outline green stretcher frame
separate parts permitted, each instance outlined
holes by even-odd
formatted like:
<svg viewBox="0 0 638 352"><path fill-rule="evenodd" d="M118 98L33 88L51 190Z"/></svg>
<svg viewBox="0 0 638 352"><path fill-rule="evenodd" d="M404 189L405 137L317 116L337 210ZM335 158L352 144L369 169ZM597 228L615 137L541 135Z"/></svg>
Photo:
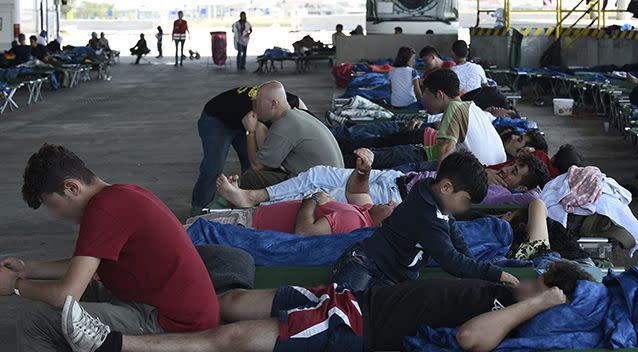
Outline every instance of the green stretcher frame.
<svg viewBox="0 0 638 352"><path fill-rule="evenodd" d="M269 267L257 266L255 276L255 289L274 289L282 286L293 285L312 287L328 283L331 273L331 268L327 267ZM537 277L533 268L507 268L506 270L520 279L527 279ZM451 276L440 268L427 268L421 271L420 278L447 277ZM579 351L583 352L596 351L609 351L604 349L594 349L590 350L562 350L565 351ZM636 349L621 349L617 351L636 351Z"/></svg>

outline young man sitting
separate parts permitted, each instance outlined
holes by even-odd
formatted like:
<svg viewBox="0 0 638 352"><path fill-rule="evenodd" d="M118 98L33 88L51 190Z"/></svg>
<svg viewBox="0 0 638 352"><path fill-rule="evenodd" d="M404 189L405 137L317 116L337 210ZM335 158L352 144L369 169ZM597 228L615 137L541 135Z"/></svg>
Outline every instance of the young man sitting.
<svg viewBox="0 0 638 352"><path fill-rule="evenodd" d="M24 174L23 197L29 206L37 210L44 203L55 216L80 224L73 257L57 261L41 262L24 261L16 258L6 258L0 261L0 295L16 294L40 302L24 313L18 323L18 351L65 351L69 348L61 330L60 311L68 296L86 301L85 308L89 313L118 330L132 334L148 334L168 332L194 332L218 327L220 321L218 301L209 275L199 255L178 219L153 193L139 186L118 184L111 185L99 178L72 152L61 146L45 144L39 151L31 156ZM94 281L97 274L100 281Z"/></svg>
<svg viewBox="0 0 638 352"><path fill-rule="evenodd" d="M425 79L428 75L435 70L443 68L451 68L457 64L453 61L444 61L441 57L436 48L430 46L426 46L419 51L419 56L423 61L425 69L423 76Z"/></svg>
<svg viewBox="0 0 638 352"><path fill-rule="evenodd" d="M426 108L430 114L443 114L436 136L436 143L426 143L426 147L408 145L374 149L376 162L373 168L393 168L406 164L437 160L441 161L448 155L456 150L469 150L485 165L493 165L507 161L506 153L498 133L492 123L495 118L491 113L483 110L472 102L463 102L459 96L459 80L455 73L447 69L438 69L423 80L424 87L423 94ZM426 141L426 134L416 134L425 136L422 141ZM413 143L415 138L406 140Z"/></svg>
<svg viewBox="0 0 638 352"><path fill-rule="evenodd" d="M320 191L326 192L339 202L347 202L345 187L353 177L357 177L357 170L317 166L295 177L264 189L256 190L242 190L236 187L229 186L218 189L219 194L236 206L241 207L252 207L265 202L278 202L302 199L308 195ZM532 200L538 198L537 188L547 182L548 176L547 166L535 156L523 156L498 170L488 170L488 192L482 204L527 204ZM424 178L436 177L435 171L406 174L395 170L371 170L367 176L368 182L368 191L374 204L386 204L392 201L399 203L404 199L417 181Z"/></svg>
<svg viewBox="0 0 638 352"><path fill-rule="evenodd" d="M460 327L455 337L461 347L470 351L490 351L508 337L514 336L516 328L539 313L568 302L575 291L579 280L593 280L591 276L575 265L567 262L556 262L536 280L525 280L516 288L474 279L432 278L407 282L395 286L374 288L361 292L335 289L333 285L325 289L308 289L293 286L270 290L234 290L220 297L223 320L232 323L203 333L142 336L127 336L94 319L80 319L85 312L80 304L71 299L66 302L63 319L67 327L67 337L75 352L131 352L262 351L266 352L303 351L346 351L350 352L402 350L404 336L413 336L422 325L434 327Z"/></svg>
<svg viewBox="0 0 638 352"><path fill-rule="evenodd" d="M216 211L203 217L217 222L243 226L258 229L300 234L308 236L328 234L338 234L349 233L359 228L379 226L394 210L397 204L391 201L387 204L374 205L370 196L367 176L370 172L374 156L368 149L356 150L357 162L356 174L361 176L352 178L346 187L346 196L348 203L337 202L324 192L317 192L301 201L297 200L281 202L254 208ZM236 184L238 176L231 177L230 180L222 174L218 179L218 189L238 188Z"/></svg>
<svg viewBox="0 0 638 352"><path fill-rule="evenodd" d="M455 276L463 278L478 278L494 282L500 281L518 284L518 280L510 274L491 264L477 262L471 253L452 215L462 213L468 210L471 203L481 203L487 192L487 175L484 168L470 152L455 152L441 162L436 179L425 179L417 182L402 203L372 236L353 245L344 252L335 264L331 281L342 287L358 292L372 287L393 285L418 278L420 270L427 264L429 257L437 262L443 270Z"/></svg>
<svg viewBox="0 0 638 352"><path fill-rule="evenodd" d="M461 39L452 44L452 54L456 65L450 68L457 75L460 82L461 95L471 92L482 87L486 87L488 83L485 71L480 65L467 61L469 54L469 49L467 43Z"/></svg>

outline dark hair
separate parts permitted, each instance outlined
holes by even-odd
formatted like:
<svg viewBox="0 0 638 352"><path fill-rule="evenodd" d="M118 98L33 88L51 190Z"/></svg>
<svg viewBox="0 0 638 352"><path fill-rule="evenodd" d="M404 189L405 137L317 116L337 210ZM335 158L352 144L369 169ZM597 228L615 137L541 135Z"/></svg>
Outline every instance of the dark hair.
<svg viewBox="0 0 638 352"><path fill-rule="evenodd" d="M424 46L419 53L419 57L421 58L426 57L432 55L437 56L435 57L441 58L440 54L438 52L435 47L429 46Z"/></svg>
<svg viewBox="0 0 638 352"><path fill-rule="evenodd" d="M178 15L181 14L183 14L183 12L181 9L179 12L178 10Z"/></svg>
<svg viewBox="0 0 638 352"><path fill-rule="evenodd" d="M553 262L541 276L545 285L549 287L557 287L561 289L565 295L569 297L572 296L576 289L579 280L595 281L594 277L575 264L564 260Z"/></svg>
<svg viewBox="0 0 638 352"><path fill-rule="evenodd" d="M395 27L394 29L395 33L402 33L403 31L402 27Z"/></svg>
<svg viewBox="0 0 638 352"><path fill-rule="evenodd" d="M454 187L454 192L466 191L470 195L472 203L480 203L486 197L488 186L487 179L487 175L484 167L474 155L468 151L459 151L448 155L444 160L440 162L435 183L445 179L450 180Z"/></svg>
<svg viewBox="0 0 638 352"><path fill-rule="evenodd" d="M459 95L459 85L460 85L458 77L454 72L448 69L437 69L428 75L423 82L423 85L431 92L435 94L439 91L441 91L451 98L458 97Z"/></svg>
<svg viewBox="0 0 638 352"><path fill-rule="evenodd" d="M542 187L548 182L549 178L549 172L547 167L545 163L535 156L531 154L525 154L516 159L516 163L522 164L528 167L528 172L521 180L521 185L527 187L528 189L532 189L536 187Z"/></svg>
<svg viewBox="0 0 638 352"><path fill-rule="evenodd" d="M459 41L454 42L452 46L452 51L457 57L466 58L468 55L469 50L466 42L462 40L457 40Z"/></svg>
<svg viewBox="0 0 638 352"><path fill-rule="evenodd" d="M31 40L33 40L37 41L37 37L34 35L32 35L28 38Z"/></svg>
<svg viewBox="0 0 638 352"><path fill-rule="evenodd" d="M24 39L22 38L26 39L26 37L24 33L20 33L18 36L18 39Z"/></svg>
<svg viewBox="0 0 638 352"><path fill-rule="evenodd" d="M425 34L427 35L434 34L434 31L430 29L428 30L427 30Z"/></svg>
<svg viewBox="0 0 638 352"><path fill-rule="evenodd" d="M503 144L508 143L511 139L512 136L519 136L522 134L518 132L518 131L510 129L508 128L510 127L506 127L507 129L501 132L500 135Z"/></svg>
<svg viewBox="0 0 638 352"><path fill-rule="evenodd" d="M393 64L394 67L404 67L408 66L408 63L412 56L412 55L416 54L415 50L410 47L404 47L406 46L399 48L398 52Z"/></svg>
<svg viewBox="0 0 638 352"><path fill-rule="evenodd" d="M245 11L241 11L240 13L240 17L242 15L244 15L245 17L246 13Z"/></svg>
<svg viewBox="0 0 638 352"><path fill-rule="evenodd" d="M577 151L573 145L569 144L561 145L558 151L552 158L552 162L557 169L560 174L566 173L570 167L574 165L580 167L584 166L584 157Z"/></svg>
<svg viewBox="0 0 638 352"><path fill-rule="evenodd" d="M161 26L159 26L157 27L158 31L163 31Z"/></svg>
<svg viewBox="0 0 638 352"><path fill-rule="evenodd" d="M44 194L56 193L63 194L64 188L64 181L70 178L77 179L88 185L92 184L96 177L94 173L86 167L84 163L79 157L69 150L62 146L56 145L44 144L40 149L29 158L28 163L23 176L24 183L22 189L22 194L25 201L31 208L36 209L40 207L41 203L41 196Z"/></svg>
<svg viewBox="0 0 638 352"><path fill-rule="evenodd" d="M341 24L337 24L336 27L336 29L340 29L343 30L343 25Z"/></svg>
<svg viewBox="0 0 638 352"><path fill-rule="evenodd" d="M542 151L546 153L548 152L548 146L544 136L540 131L536 130L528 130L524 135L531 140L525 146L532 147L536 150Z"/></svg>

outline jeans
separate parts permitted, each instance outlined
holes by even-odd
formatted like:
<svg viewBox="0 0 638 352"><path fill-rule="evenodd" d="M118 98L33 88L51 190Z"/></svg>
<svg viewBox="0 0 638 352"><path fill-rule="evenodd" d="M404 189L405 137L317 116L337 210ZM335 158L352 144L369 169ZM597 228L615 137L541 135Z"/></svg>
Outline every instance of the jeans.
<svg viewBox="0 0 638 352"><path fill-rule="evenodd" d="M251 169L244 172L241 178L240 185L241 189L254 190L263 189L286 180L291 177L291 175L281 170L265 170L255 171Z"/></svg>
<svg viewBox="0 0 638 352"><path fill-rule="evenodd" d="M425 126L415 129L407 129L391 134L366 138L359 138L348 143L339 144L344 154L350 154L355 150L361 148L378 148L391 147L400 145L419 144L424 143L424 129L429 126Z"/></svg>
<svg viewBox="0 0 638 352"><path fill-rule="evenodd" d="M438 160L434 160L430 161L426 161L413 163L409 163L395 167L393 169L404 173L415 172L419 172L436 171L438 168Z"/></svg>
<svg viewBox="0 0 638 352"><path fill-rule="evenodd" d="M179 64L178 63L178 61L183 64L184 56L184 48L185 40L175 40L175 65ZM179 48L181 42L181 55L179 55Z"/></svg>
<svg viewBox="0 0 638 352"><path fill-rule="evenodd" d="M374 161L372 167L375 169L390 169L402 165L410 163L418 163L426 161L426 157L425 152L422 147L411 145L401 145L392 147L372 149L374 156ZM352 154L346 154L344 157L344 162L346 167L354 167L356 164L356 157Z"/></svg>
<svg viewBox="0 0 638 352"><path fill-rule="evenodd" d="M348 248L337 260L334 266L330 283L335 283L341 288L345 288L355 292L362 292L373 287L386 286L391 286L397 283L385 275L378 267L373 259L366 254L358 243Z"/></svg>
<svg viewBox="0 0 638 352"><path fill-rule="evenodd" d="M208 115L203 111L198 122L198 131L202 142L203 152L203 158L200 165L199 176L193 190L192 199L192 206L195 213L208 205L214 198L216 191L216 179L222 172L231 144L237 153L241 164L242 171L249 169L250 165L248 157L246 136L244 129L236 129L226 126L223 122L216 118Z"/></svg>
<svg viewBox="0 0 638 352"><path fill-rule="evenodd" d="M240 69L245 69L246 62L246 58L247 46L239 43L237 45L238 54L237 55L237 68Z"/></svg>
<svg viewBox="0 0 638 352"><path fill-rule="evenodd" d="M110 326L112 331L116 331L126 334L137 335L156 334L165 332L158 322L158 312L156 308L142 303L130 302L124 302L118 299L105 287L100 283L93 281L87 287L81 301L85 310L94 317L98 318L104 323ZM52 306L42 302L32 302L27 310L22 313L17 323L18 351L22 352L71 351L63 335L61 328L61 309Z"/></svg>
<svg viewBox="0 0 638 352"><path fill-rule="evenodd" d="M345 192L347 181L354 170L325 166L316 166L294 177L282 182L266 188L269 195L269 203L302 199L306 196L316 192L323 191L330 194L334 199L340 202L347 203ZM385 204L391 201L400 203L402 199L396 183L396 179L404 174L394 170L371 170L369 178L369 193L373 200L373 204Z"/></svg>
<svg viewBox="0 0 638 352"><path fill-rule="evenodd" d="M330 129L340 146L351 144L361 139L379 137L390 135L400 131L400 126L396 122L390 121L381 122L358 124L350 127L342 126Z"/></svg>
<svg viewBox="0 0 638 352"><path fill-rule="evenodd" d="M158 56L163 56L162 45L162 41L158 41L157 44Z"/></svg>

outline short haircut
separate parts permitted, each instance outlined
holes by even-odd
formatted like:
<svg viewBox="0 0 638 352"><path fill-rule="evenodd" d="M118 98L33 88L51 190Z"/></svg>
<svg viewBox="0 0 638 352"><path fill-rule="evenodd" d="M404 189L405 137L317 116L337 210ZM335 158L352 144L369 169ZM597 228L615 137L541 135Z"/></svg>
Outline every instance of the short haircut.
<svg viewBox="0 0 638 352"><path fill-rule="evenodd" d="M576 290L578 280L595 281L594 277L576 264L562 260L552 263L545 272L541 276L545 285L549 287L557 287L561 289L565 295L569 297L573 295Z"/></svg>
<svg viewBox="0 0 638 352"><path fill-rule="evenodd" d="M395 27L394 29L395 33L402 33L403 31L402 27Z"/></svg>
<svg viewBox="0 0 638 352"><path fill-rule="evenodd" d="M37 41L37 37L34 35L32 35L28 38L31 40Z"/></svg>
<svg viewBox="0 0 638 352"><path fill-rule="evenodd" d="M454 188L454 192L466 191L470 195L472 203L478 203L482 202L486 195L488 190L487 175L485 168L471 152L467 151L458 151L449 155L440 163L435 183L446 179L450 180Z"/></svg>
<svg viewBox="0 0 638 352"><path fill-rule="evenodd" d="M242 15L246 15L246 12L245 11L241 11L240 13L240 17Z"/></svg>
<svg viewBox="0 0 638 352"><path fill-rule="evenodd" d="M415 50L410 47L404 47L406 46L399 48L397 55L393 64L394 67L403 67L408 66L408 62L409 62L412 56L416 54Z"/></svg>
<svg viewBox="0 0 638 352"><path fill-rule="evenodd" d="M561 145L558 151L552 158L552 162L561 175L567 172L571 166L576 166L580 167L584 166L585 161L583 156L576 149L573 145L569 144Z"/></svg>
<svg viewBox="0 0 638 352"><path fill-rule="evenodd" d="M183 11L179 10L181 11L178 11L178 15L181 14L183 14Z"/></svg>
<svg viewBox="0 0 638 352"><path fill-rule="evenodd" d="M27 36L23 33L21 33L18 35L18 39L25 39L26 37Z"/></svg>
<svg viewBox="0 0 638 352"><path fill-rule="evenodd" d="M426 57L432 55L437 56L435 57L441 58L440 54L438 52L435 47L429 46L424 46L419 53L419 57L421 58Z"/></svg>
<svg viewBox="0 0 638 352"><path fill-rule="evenodd" d="M529 138L530 140L525 146L532 147L536 150L542 151L546 153L548 152L548 146L544 136L540 131L536 130L530 130L525 133L525 136Z"/></svg>
<svg viewBox="0 0 638 352"><path fill-rule="evenodd" d="M539 158L531 154L525 154L517 158L515 162L524 165L528 167L528 172L521 180L521 186L525 186L526 188L531 189L538 187L542 187L548 182L549 178L549 172L546 164L542 162Z"/></svg>
<svg viewBox="0 0 638 352"><path fill-rule="evenodd" d="M336 29L341 30L343 30L343 25L341 24L337 24L336 27Z"/></svg>
<svg viewBox="0 0 638 352"><path fill-rule="evenodd" d="M500 133L500 136L503 143L504 144L510 141L512 136L519 136L522 134L521 133L515 130L509 129L509 127L504 127L507 129Z"/></svg>
<svg viewBox="0 0 638 352"><path fill-rule="evenodd" d="M434 34L434 31L430 29L426 31L426 35Z"/></svg>
<svg viewBox="0 0 638 352"><path fill-rule="evenodd" d="M44 144L40 149L29 158L28 163L23 176L24 183L22 189L23 198L30 208L36 209L40 207L42 202L40 197L44 194L49 194L56 193L63 194L64 188L64 181L71 178L79 180L88 185L92 184L96 177L94 173L88 169L82 160L72 152L64 147L59 145Z"/></svg>
<svg viewBox="0 0 638 352"><path fill-rule="evenodd" d="M468 46L466 42L462 40L457 40L459 41L454 42L452 46L452 51L457 57L466 58L468 55L469 51Z"/></svg>
<svg viewBox="0 0 638 352"><path fill-rule="evenodd" d="M427 76L423 82L423 84L432 94L436 94L438 90L441 91L449 97L452 98L459 96L460 85L458 77L454 72L448 69L442 68L444 69L438 69L434 71Z"/></svg>

